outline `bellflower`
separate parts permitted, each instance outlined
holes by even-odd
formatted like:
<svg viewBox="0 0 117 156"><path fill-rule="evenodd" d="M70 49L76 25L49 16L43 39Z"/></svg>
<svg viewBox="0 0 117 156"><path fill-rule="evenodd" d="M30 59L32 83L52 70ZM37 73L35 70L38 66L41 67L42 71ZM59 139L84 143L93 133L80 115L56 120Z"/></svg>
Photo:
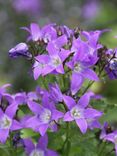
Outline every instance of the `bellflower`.
<svg viewBox="0 0 117 156"><path fill-rule="evenodd" d="M117 131L115 131L105 136L104 139L111 142L115 144L115 146L116 156L117 156Z"/></svg>
<svg viewBox="0 0 117 156"><path fill-rule="evenodd" d="M9 56L13 58L17 58L17 57L21 56L29 58L33 57L32 56L29 52L28 49L29 51L27 44L25 43L20 43L18 44L13 48L9 50Z"/></svg>
<svg viewBox="0 0 117 156"><path fill-rule="evenodd" d="M101 124L100 123L98 120L99 117L94 117L96 118L88 118L87 120L88 128L92 130L95 128L101 128Z"/></svg>
<svg viewBox="0 0 117 156"><path fill-rule="evenodd" d="M41 29L38 24L34 23L31 23L30 26L30 28L24 27L21 28L29 32L30 33L30 37L29 35L28 40L31 40L36 42L37 41L42 41L42 40L46 43L53 40L57 38L57 34L55 29L54 26L56 24L50 24L46 26L45 26Z"/></svg>
<svg viewBox="0 0 117 156"><path fill-rule="evenodd" d="M42 104L44 105L41 105L33 101L29 101L28 104L28 108L29 106L30 110L36 115L32 117L28 120L27 119L26 125L30 126L29 127L29 128L33 128L34 130L39 131L42 136L46 133L47 129L50 128L54 131L58 130L57 129L56 122L58 122L59 119L63 117L63 113L57 110L52 102L50 102L48 96L46 95L44 95L42 100Z"/></svg>
<svg viewBox="0 0 117 156"><path fill-rule="evenodd" d="M60 46L61 48L65 43L66 41L65 36L62 36L56 40L52 42L49 42L47 48L47 52L48 50L49 55L45 54L41 55L39 55L36 57L35 58L36 60L33 67L34 68L33 73L34 71L34 78L37 79L40 75L44 76L50 73L54 72L62 74L64 74L64 70L63 65L64 60L68 57L71 52L68 50L66 50L62 48L60 50Z"/></svg>
<svg viewBox="0 0 117 156"><path fill-rule="evenodd" d="M2 98L2 97L6 95L7 94L6 91L7 87L10 87L12 85L10 84L6 84L0 87L0 102Z"/></svg>
<svg viewBox="0 0 117 156"><path fill-rule="evenodd" d="M105 121L101 128L100 140L101 139L105 139L106 135L112 132L112 130L108 123L106 122Z"/></svg>
<svg viewBox="0 0 117 156"><path fill-rule="evenodd" d="M40 4L41 0L29 0L31 1L27 0L14 0L13 2L13 6L15 10L19 13L26 13L27 15L31 14L35 15L39 14L40 8Z"/></svg>
<svg viewBox="0 0 117 156"><path fill-rule="evenodd" d="M19 122L12 118L14 117L17 110L18 106L15 102L14 104L9 105L5 111L5 113L3 112L1 108L0 109L0 140L2 143L6 143L5 142L9 135L9 132L15 130L21 129L22 127Z"/></svg>
<svg viewBox="0 0 117 156"><path fill-rule="evenodd" d="M106 29L102 30L97 30L88 32L86 31L82 31L81 34L82 35L86 38L86 43L90 44L88 45L91 46L93 48L98 49L102 47L101 43L100 45L99 42L100 36L105 32L112 31L109 29Z"/></svg>
<svg viewBox="0 0 117 156"><path fill-rule="evenodd" d="M96 18L100 11L100 5L98 1L94 0L89 0L91 1L87 0L85 4L85 6L84 4L82 11L83 9L82 13L83 17L87 19L87 20L91 20L95 18Z"/></svg>
<svg viewBox="0 0 117 156"><path fill-rule="evenodd" d="M102 112L98 111L95 109L91 108L87 108L88 105L90 100L91 94L92 93L86 93L78 100L77 104L75 101L72 97L64 95L63 97L64 101L67 106L69 110L65 115L64 117L64 121L74 121L74 119L76 123L80 129L80 130L82 133L86 133L88 126L88 121L86 120L91 119L89 120L93 119L92 120L97 117L100 117L102 114Z"/></svg>
<svg viewBox="0 0 117 156"><path fill-rule="evenodd" d="M114 50L114 51L111 49L106 52L108 58L106 67L105 68L106 71L109 76L110 79L117 79L117 49Z"/></svg>
<svg viewBox="0 0 117 156"><path fill-rule="evenodd" d="M48 143L48 139L47 135L42 136L44 137L40 137L40 139L39 139L37 144L34 144L31 139L24 139L24 143L26 154L29 156L58 156L57 152L54 151L47 148Z"/></svg>
<svg viewBox="0 0 117 156"><path fill-rule="evenodd" d="M18 105L25 104L27 100L27 96L25 92L23 92L19 93L21 92L17 93L13 96L15 101Z"/></svg>
<svg viewBox="0 0 117 156"><path fill-rule="evenodd" d="M58 83L54 84L50 84L49 86L50 98L50 99L56 103L61 102L62 102L63 98L63 96L59 87L57 84Z"/></svg>
<svg viewBox="0 0 117 156"><path fill-rule="evenodd" d="M97 56L93 54L94 58L90 57L90 60L89 57L87 57L88 54L90 49L88 49L87 45L80 41L79 40L79 45L77 46L79 46L77 50L77 52L75 52L73 57L71 61L67 62L66 65L71 69L72 69L71 86L71 91L73 95L76 94L76 93L81 87L85 79L89 79L93 81L97 81L99 80L96 74L91 68L95 63L97 59Z"/></svg>

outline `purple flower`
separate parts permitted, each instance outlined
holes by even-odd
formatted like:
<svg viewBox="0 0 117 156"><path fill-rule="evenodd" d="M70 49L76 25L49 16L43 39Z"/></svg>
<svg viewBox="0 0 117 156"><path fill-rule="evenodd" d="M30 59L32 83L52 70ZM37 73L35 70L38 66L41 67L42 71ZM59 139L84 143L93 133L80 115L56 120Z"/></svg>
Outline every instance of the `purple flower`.
<svg viewBox="0 0 117 156"><path fill-rule="evenodd" d="M14 104L9 105L5 111L5 113L3 112L1 108L0 109L0 140L2 143L6 143L5 142L9 135L9 132L15 130L21 129L22 127L19 122L13 119L13 117L14 117L17 110L18 106L15 102Z"/></svg>
<svg viewBox="0 0 117 156"><path fill-rule="evenodd" d="M12 95L8 93L7 93L6 89L8 89L6 88L12 85L10 84L6 84L1 87L0 88L0 108L1 106L2 110L5 110L7 106L13 103L14 102L13 99Z"/></svg>
<svg viewBox="0 0 117 156"><path fill-rule="evenodd" d="M40 40L41 42L42 40L46 43L48 43L48 42L53 40L57 38L57 33L54 27L55 24L50 24L46 26L45 26L41 29L38 24L34 23L31 23L30 25L30 29L26 27L23 27L21 28L29 32L30 34L29 38L27 39L30 40L35 41L35 42Z"/></svg>
<svg viewBox="0 0 117 156"><path fill-rule="evenodd" d="M18 105L25 104L27 100L27 96L25 92L20 92L22 93L17 93L13 96L14 100Z"/></svg>
<svg viewBox="0 0 117 156"><path fill-rule="evenodd" d="M33 71L34 79L37 80L40 75L44 75L45 71L48 67L49 60L49 56L45 54L41 55L37 55L39 56L35 57L35 62L33 66Z"/></svg>
<svg viewBox="0 0 117 156"><path fill-rule="evenodd" d="M117 156L117 131L115 131L105 136L104 139L111 142L115 144L115 146L116 156Z"/></svg>
<svg viewBox="0 0 117 156"><path fill-rule="evenodd" d="M54 151L47 148L48 140L48 139L47 135L42 136L44 137L40 137L40 139L39 139L37 144L34 144L31 139L24 139L25 150L27 155L30 156L58 156L57 152Z"/></svg>
<svg viewBox="0 0 117 156"><path fill-rule="evenodd" d="M86 120L90 120L88 119L92 120L96 118L96 117L100 117L102 114L102 112L100 112L95 109L91 108L87 108L87 107L89 103L91 95L92 97L91 93L85 93L79 100L76 104L75 100L72 97L64 95L63 97L64 101L67 106L69 110L65 115L64 117L64 121L71 121L75 120L76 123L80 129L82 133L86 133L88 126L88 121Z"/></svg>
<svg viewBox="0 0 117 156"><path fill-rule="evenodd" d="M106 71L109 76L110 79L117 79L117 49L114 50L114 51L111 49L109 49L106 53L108 58L106 67L105 68Z"/></svg>
<svg viewBox="0 0 117 156"><path fill-rule="evenodd" d="M67 62L66 65L71 69L72 69L71 86L71 91L73 95L76 94L76 93L81 87L83 83L86 78L91 80L93 81L97 81L99 80L96 74L91 68L97 61L98 60L95 50L90 47L84 42L79 39L76 39L74 43L74 48L73 46L72 51L75 51L74 55L71 61Z"/></svg>
<svg viewBox="0 0 117 156"><path fill-rule="evenodd" d="M0 87L0 103L2 98L2 97L8 94L6 92L7 87L10 87L12 85L10 84L6 84Z"/></svg>
<svg viewBox="0 0 117 156"><path fill-rule="evenodd" d="M98 1L94 0L89 0L91 1L88 0L84 6L82 10L83 10L82 15L83 13L84 18L89 19L87 20L94 19L99 13L100 9L100 5Z"/></svg>
<svg viewBox="0 0 117 156"><path fill-rule="evenodd" d="M65 35L62 36L52 42L49 42L47 48L46 48L48 52L49 55L45 54L41 55L39 55L36 57L35 58L36 60L33 67L34 76L35 80L36 78L37 80L40 75L44 76L48 74L54 72L52 73L57 73L64 74L63 62L64 62L66 58L70 55L71 52L68 50L66 50L60 47L64 46L67 41L67 39Z"/></svg>
<svg viewBox="0 0 117 156"><path fill-rule="evenodd" d="M18 44L13 48L9 50L9 56L13 58L17 58L17 57L21 56L25 57L30 58L33 56L29 53L27 44L23 43L20 43Z"/></svg>
<svg viewBox="0 0 117 156"><path fill-rule="evenodd" d="M74 31L66 26L67 25L62 25L64 26L57 26L56 28L59 35L64 34L65 34L67 38L69 38L74 35L73 34Z"/></svg>
<svg viewBox="0 0 117 156"><path fill-rule="evenodd" d="M59 119L63 117L63 113L57 110L52 102L49 101L49 98L47 94L44 94L42 101L43 106L35 102L31 101L28 102L28 106L30 109L30 110L36 115L32 117L26 121L26 125L28 125L28 127L34 129L35 131L39 131L42 136L46 133L47 129L50 128L54 131L58 130L57 129L56 121L57 123Z"/></svg>
<svg viewBox="0 0 117 156"><path fill-rule="evenodd" d="M40 2L42 1L38 0L14 0L13 2L13 6L18 13L27 13L27 15L29 15L33 14L34 15L39 14L40 8Z"/></svg>
<svg viewBox="0 0 117 156"><path fill-rule="evenodd" d="M99 40L101 35L106 32L111 31L111 29L105 29L101 30L97 30L88 32L86 31L82 31L81 34L84 38L85 37L87 45L88 43L92 48L99 49L103 47L101 46L103 45L99 44Z"/></svg>
<svg viewBox="0 0 117 156"><path fill-rule="evenodd" d="M88 128L92 130L95 128L101 128L101 124L100 123L98 120L99 117L94 117L96 118L88 118L87 120Z"/></svg>
<svg viewBox="0 0 117 156"><path fill-rule="evenodd" d="M101 128L102 130L101 129L100 139L105 139L106 135L112 132L112 130L108 123L106 121Z"/></svg>
<svg viewBox="0 0 117 156"><path fill-rule="evenodd" d="M58 102L62 102L63 98L63 96L59 87L57 84L58 83L54 84L50 84L49 86L50 98L53 102L58 103Z"/></svg>

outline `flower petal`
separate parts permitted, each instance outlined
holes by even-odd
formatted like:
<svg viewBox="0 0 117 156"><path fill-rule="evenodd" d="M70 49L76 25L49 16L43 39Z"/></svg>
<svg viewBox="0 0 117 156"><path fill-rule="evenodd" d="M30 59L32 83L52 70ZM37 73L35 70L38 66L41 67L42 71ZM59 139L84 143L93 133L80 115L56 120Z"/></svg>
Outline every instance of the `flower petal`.
<svg viewBox="0 0 117 156"><path fill-rule="evenodd" d="M34 148L35 150L35 147L31 139L23 139L25 147L26 153L29 154L31 153Z"/></svg>
<svg viewBox="0 0 117 156"><path fill-rule="evenodd" d="M77 119L76 122L78 126L83 134L86 133L87 129L87 123L85 119L79 118L81 119Z"/></svg>
<svg viewBox="0 0 117 156"><path fill-rule="evenodd" d="M91 69L88 68L86 69L81 73L85 76L84 77L93 81L99 81L99 79L96 73Z"/></svg>
<svg viewBox="0 0 117 156"><path fill-rule="evenodd" d="M74 120L71 116L70 110L69 112L67 112L64 116L63 120L66 121L73 121Z"/></svg>
<svg viewBox="0 0 117 156"><path fill-rule="evenodd" d="M84 113L85 118L91 118L98 117L102 116L102 112L99 111L95 109L91 108L87 108Z"/></svg>
<svg viewBox="0 0 117 156"><path fill-rule="evenodd" d="M81 75L82 74L79 74L74 72L72 73L71 84L71 89L72 95L75 95L76 93L81 87L83 83L84 79Z"/></svg>
<svg viewBox="0 0 117 156"><path fill-rule="evenodd" d="M28 103L27 103L29 108L33 113L38 114L42 111L43 107L39 104L33 101L28 101Z"/></svg>
<svg viewBox="0 0 117 156"><path fill-rule="evenodd" d="M64 113L54 109L53 111L52 109L52 118L53 120L58 121L58 119L62 118L64 114Z"/></svg>
<svg viewBox="0 0 117 156"><path fill-rule="evenodd" d="M18 103L17 105L14 101L14 103L8 106L5 112L6 116L7 115L11 118L13 118L15 115L18 108Z"/></svg>
<svg viewBox="0 0 117 156"><path fill-rule="evenodd" d="M42 137L43 136L44 136L49 126L48 124L42 124L44 125L40 125L38 129Z"/></svg>
<svg viewBox="0 0 117 156"><path fill-rule="evenodd" d="M10 130L14 131L12 130L18 130L23 128L21 124L19 124L21 123L15 120L14 121L13 119L12 124L10 128Z"/></svg>
<svg viewBox="0 0 117 156"><path fill-rule="evenodd" d="M86 93L82 96L81 97L78 102L79 105L85 108L89 103L90 99L90 97L94 95L94 93L93 92L89 92L87 93Z"/></svg>
<svg viewBox="0 0 117 156"><path fill-rule="evenodd" d="M48 137L46 133L43 137L42 135L38 141L37 147L43 149L44 151L47 147L48 143Z"/></svg>
<svg viewBox="0 0 117 156"><path fill-rule="evenodd" d="M63 94L63 99L68 108L69 109L70 109L76 105L75 101L72 97L64 95Z"/></svg>
<svg viewBox="0 0 117 156"><path fill-rule="evenodd" d="M33 22L30 26L32 38L33 41L38 41L39 38L40 40L41 35L41 31L38 25L39 24L34 23Z"/></svg>
<svg viewBox="0 0 117 156"><path fill-rule="evenodd" d="M47 154L46 152L47 156L58 156L57 152L51 150L47 150Z"/></svg>
<svg viewBox="0 0 117 156"><path fill-rule="evenodd" d="M9 134L9 130L7 129L0 129L0 141L1 143L5 143Z"/></svg>

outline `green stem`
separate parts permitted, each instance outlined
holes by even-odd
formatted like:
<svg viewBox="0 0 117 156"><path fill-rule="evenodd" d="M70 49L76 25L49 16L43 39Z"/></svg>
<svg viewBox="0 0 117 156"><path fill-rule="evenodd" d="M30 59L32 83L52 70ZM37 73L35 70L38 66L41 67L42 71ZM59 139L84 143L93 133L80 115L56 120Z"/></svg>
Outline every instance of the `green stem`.
<svg viewBox="0 0 117 156"><path fill-rule="evenodd" d="M67 131L66 136L67 142L66 151L67 149L66 156L69 156L70 148L70 140L69 133L70 125L68 121L67 126Z"/></svg>
<svg viewBox="0 0 117 156"><path fill-rule="evenodd" d="M82 95L87 92L88 89L93 85L94 81L91 82L87 85L89 86L87 86L82 94Z"/></svg>
<svg viewBox="0 0 117 156"><path fill-rule="evenodd" d="M71 143L70 142L69 129L70 131L70 124L71 123L67 122L66 131L66 138L63 145L62 149L62 153L66 155L64 156L69 156L70 148Z"/></svg>
<svg viewBox="0 0 117 156"><path fill-rule="evenodd" d="M10 143L10 148L11 154L12 156L16 156L17 154L17 149L14 148L13 143L13 135L11 134L9 139Z"/></svg>

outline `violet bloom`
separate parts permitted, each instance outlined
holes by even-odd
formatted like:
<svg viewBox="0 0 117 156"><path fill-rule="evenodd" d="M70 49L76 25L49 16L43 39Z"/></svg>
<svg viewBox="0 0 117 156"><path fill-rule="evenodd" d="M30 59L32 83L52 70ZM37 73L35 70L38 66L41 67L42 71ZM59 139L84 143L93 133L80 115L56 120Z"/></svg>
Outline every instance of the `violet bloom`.
<svg viewBox="0 0 117 156"><path fill-rule="evenodd" d="M24 139L24 143L26 154L29 156L58 156L57 152L54 151L47 148L48 143L48 139L47 135L42 136L44 137L40 137L40 139L39 139L37 144L34 144L31 139Z"/></svg>
<svg viewBox="0 0 117 156"><path fill-rule="evenodd" d="M112 130L108 123L106 121L101 128L100 140L101 139L105 139L106 135L112 132Z"/></svg>
<svg viewBox="0 0 117 156"><path fill-rule="evenodd" d="M102 45L98 43L101 35L106 32L111 31L111 29L105 29L101 30L97 30L88 32L87 31L83 31L82 30L81 35L83 35L84 38L85 36L86 42L87 44L88 42L89 46L91 46L93 48L97 49L96 50L103 47L102 46Z"/></svg>
<svg viewBox="0 0 117 156"><path fill-rule="evenodd" d="M117 156L117 131L115 131L105 136L104 139L111 142L115 144L115 146L116 156Z"/></svg>
<svg viewBox="0 0 117 156"><path fill-rule="evenodd" d="M112 49L109 49L106 53L108 57L107 64L105 68L106 71L109 76L110 79L117 79L117 50L116 48L114 52Z"/></svg>
<svg viewBox="0 0 117 156"><path fill-rule="evenodd" d="M100 129L99 128L101 129L101 125L99 121L98 122L99 117L94 117L96 118L88 118L87 120L88 128L92 130L95 128L96 128Z"/></svg>
<svg viewBox="0 0 117 156"><path fill-rule="evenodd" d="M57 110L52 102L49 101L48 95L44 95L42 100L42 104L44 105L41 105L35 102L31 101L28 102L28 105L30 109L35 115L36 116L31 117L28 121L27 119L26 125L28 125L28 127L34 129L35 131L39 131L39 133L43 136L46 132L48 128L50 128L54 131L58 130L57 129L56 121L57 123L59 119L63 117L63 113Z"/></svg>
<svg viewBox="0 0 117 156"><path fill-rule="evenodd" d="M86 133L88 126L88 121L86 120L92 119L92 120L96 118L96 117L100 117L102 114L103 113L95 109L91 108L87 108L87 107L89 103L91 95L92 97L91 93L85 93L79 100L76 104L75 100L72 97L64 95L63 98L63 99L69 110L65 115L64 117L64 121L74 121L74 119L76 123L80 129L80 130L82 133Z"/></svg>
<svg viewBox="0 0 117 156"><path fill-rule="evenodd" d="M6 143L5 142L7 139L9 135L9 132L15 130L21 129L22 127L19 122L13 119L13 117L14 117L17 110L18 106L15 102L14 104L9 105L5 111L5 113L3 112L1 108L0 109L0 140L2 143Z"/></svg>
<svg viewBox="0 0 117 156"><path fill-rule="evenodd" d="M6 92L7 87L10 87L12 85L10 84L6 84L0 87L0 103L2 98L2 97L8 94Z"/></svg>
<svg viewBox="0 0 117 156"><path fill-rule="evenodd" d="M61 102L62 102L63 98L62 92L61 91L58 85L57 84L56 82L55 84L51 84L49 85L50 99L56 103Z"/></svg>
<svg viewBox="0 0 117 156"><path fill-rule="evenodd" d="M66 58L70 55L71 52L68 50L66 50L60 47L64 46L67 41L66 36L64 35L58 38L59 39L52 41L54 42L49 42L47 48L46 48L49 54L50 55L45 54L41 55L39 55L36 57L35 58L36 60L33 67L34 76L35 80L36 78L37 80L40 75L44 76L48 74L54 72L52 73L57 73L64 74L63 62L64 62Z"/></svg>
<svg viewBox="0 0 117 156"><path fill-rule="evenodd" d="M39 14L40 8L40 2L42 1L38 0L14 0L13 5L13 6L18 13L27 13L28 15L33 14L34 15Z"/></svg>
<svg viewBox="0 0 117 156"><path fill-rule="evenodd" d="M54 27L54 24L50 24L46 26L45 26L42 28L40 28L38 24L34 23L31 23L30 26L30 28L24 27L21 28L29 32L30 33L30 37L29 35L28 40L31 40L36 42L37 41L42 41L42 39L45 43L49 43L48 42L53 40L57 38L57 33Z"/></svg>
<svg viewBox="0 0 117 156"><path fill-rule="evenodd" d="M20 43L18 44L13 48L9 50L9 56L13 58L17 58L17 57L21 56L25 57L30 58L33 56L29 53L27 44L25 43Z"/></svg>
<svg viewBox="0 0 117 156"><path fill-rule="evenodd" d="M99 14L100 8L99 2L95 0L89 0L91 1L88 0L85 5L84 5L82 10L83 10L82 14L84 17L85 18L89 20L89 19L93 19Z"/></svg>
<svg viewBox="0 0 117 156"><path fill-rule="evenodd" d="M67 62L66 65L71 69L72 69L71 86L71 91L73 95L76 94L76 93L81 87L85 79L89 79L93 81L97 81L99 80L96 74L91 68L97 61L98 60L95 52L91 50L89 46L84 42L79 39L77 39L75 43L76 44L77 42L78 47L73 49L75 52L73 57L71 61ZM89 53L92 53L91 57L89 57Z"/></svg>
<svg viewBox="0 0 117 156"><path fill-rule="evenodd" d="M25 92L20 92L22 93L18 93L13 96L15 102L19 105L25 104L27 100L27 96Z"/></svg>

